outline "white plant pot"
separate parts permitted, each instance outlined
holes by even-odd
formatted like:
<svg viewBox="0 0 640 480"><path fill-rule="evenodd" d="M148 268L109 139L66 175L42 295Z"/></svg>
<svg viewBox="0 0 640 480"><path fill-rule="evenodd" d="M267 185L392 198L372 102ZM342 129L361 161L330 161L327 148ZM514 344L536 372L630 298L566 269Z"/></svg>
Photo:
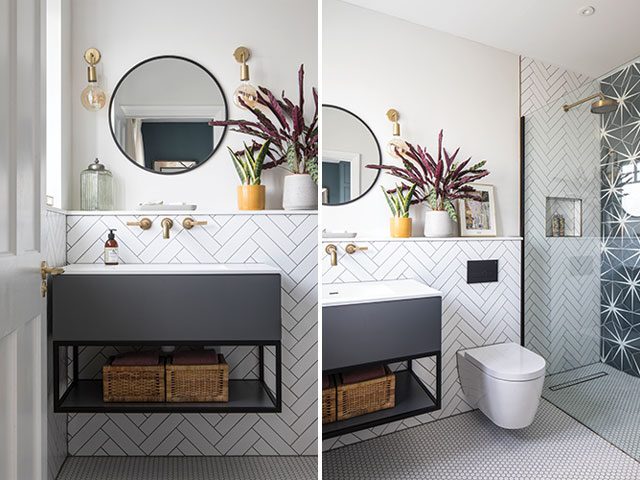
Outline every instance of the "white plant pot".
<svg viewBox="0 0 640 480"><path fill-rule="evenodd" d="M432 238L435 237L451 237L454 233L454 223L446 211L425 211L424 232L424 236Z"/></svg>
<svg viewBox="0 0 640 480"><path fill-rule="evenodd" d="M284 177L283 202L283 208L286 210L316 210L318 206L318 189L316 185L309 174L292 174Z"/></svg>

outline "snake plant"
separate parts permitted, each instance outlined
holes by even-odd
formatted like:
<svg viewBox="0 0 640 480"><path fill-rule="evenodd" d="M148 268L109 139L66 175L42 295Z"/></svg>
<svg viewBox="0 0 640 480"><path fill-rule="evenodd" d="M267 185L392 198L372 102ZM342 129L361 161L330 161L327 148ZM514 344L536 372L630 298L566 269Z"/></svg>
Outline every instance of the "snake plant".
<svg viewBox="0 0 640 480"><path fill-rule="evenodd" d="M409 210L412 198L416 189L416 185L414 184L409 187L402 184L397 186L394 190L388 191L381 187L386 200L391 210L393 217L402 218L409 218ZM402 192L407 190L406 195Z"/></svg>
<svg viewBox="0 0 640 480"><path fill-rule="evenodd" d="M260 185L263 166L269 148L270 140L268 140L259 148L257 155L254 155L254 149L244 144L244 152L235 152L230 148L228 148L234 165L237 172L243 185Z"/></svg>

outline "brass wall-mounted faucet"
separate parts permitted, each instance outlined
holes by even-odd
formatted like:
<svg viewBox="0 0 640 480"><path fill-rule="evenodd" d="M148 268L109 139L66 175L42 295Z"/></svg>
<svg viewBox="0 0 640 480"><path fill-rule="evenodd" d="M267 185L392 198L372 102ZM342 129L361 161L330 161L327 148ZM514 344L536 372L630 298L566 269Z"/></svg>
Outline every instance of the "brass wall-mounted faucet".
<svg viewBox="0 0 640 480"><path fill-rule="evenodd" d="M331 266L337 266L337 249L336 245L332 244L328 244L325 249L326 253L330 255Z"/></svg>
<svg viewBox="0 0 640 480"><path fill-rule="evenodd" d="M161 221L161 225L163 233L163 239L169 239L170 235L170 230L173 226L173 220L169 218L165 218Z"/></svg>
<svg viewBox="0 0 640 480"><path fill-rule="evenodd" d="M183 228L187 229L188 230L192 229L195 226L203 226L208 224L208 222L206 221L197 221L190 217L188 217L183 220L182 224Z"/></svg>
<svg viewBox="0 0 640 480"><path fill-rule="evenodd" d="M364 246L360 246L360 247L352 243L349 243L345 248L346 253L349 254L353 254L357 252L358 251L364 251L368 250L368 247Z"/></svg>
<svg viewBox="0 0 640 480"><path fill-rule="evenodd" d="M128 221L127 224L129 226L137 226L141 228L143 230L147 230L151 228L152 224L153 223L151 219L145 217L137 221Z"/></svg>

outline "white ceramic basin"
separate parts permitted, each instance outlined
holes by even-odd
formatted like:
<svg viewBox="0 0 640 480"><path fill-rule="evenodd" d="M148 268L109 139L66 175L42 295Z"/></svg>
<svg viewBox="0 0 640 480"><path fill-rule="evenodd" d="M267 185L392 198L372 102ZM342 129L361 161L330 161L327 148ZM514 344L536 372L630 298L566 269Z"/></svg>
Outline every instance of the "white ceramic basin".
<svg viewBox="0 0 640 480"><path fill-rule="evenodd" d="M280 270L275 267L264 264L123 264L115 265L93 264L73 264L63 267L65 271L64 275L92 275L96 274L105 275L116 275L120 274L137 275L163 275L216 274L253 274L280 273Z"/></svg>
<svg viewBox="0 0 640 480"><path fill-rule="evenodd" d="M431 297L441 297L442 293L432 288L417 280L409 279L401 280L378 281L368 282L359 282L335 284L326 284L322 285L322 307L331 306L380 302Z"/></svg>

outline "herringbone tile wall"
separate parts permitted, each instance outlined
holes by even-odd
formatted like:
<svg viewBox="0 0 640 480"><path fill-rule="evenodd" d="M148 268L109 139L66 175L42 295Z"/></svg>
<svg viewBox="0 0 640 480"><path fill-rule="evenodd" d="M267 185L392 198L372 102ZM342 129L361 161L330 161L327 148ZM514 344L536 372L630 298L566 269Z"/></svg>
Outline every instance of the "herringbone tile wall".
<svg viewBox="0 0 640 480"><path fill-rule="evenodd" d="M600 360L600 290L599 283L600 261L599 144L598 137L599 117L590 113L588 104L565 113L561 108L564 103L571 102L596 92L599 86L593 79L524 57L521 62L521 106L525 121L524 209L525 213L525 345L541 355L547 360L547 373L555 373L596 362ZM582 238L547 238L546 233L546 197L582 199Z"/></svg>
<svg viewBox="0 0 640 480"><path fill-rule="evenodd" d="M455 354L460 349L508 341L520 342L520 239L496 240L458 239L447 241L434 241L416 238L402 241L384 241L358 242L368 247L367 251L349 255L343 253L347 242L337 244L340 253L337 267L330 267L328 258L324 258L322 264L322 281L327 284L345 282L413 278L418 279L443 293L442 343L443 357L443 407L440 411L391 423L324 441L323 449L335 448L470 410L459 385ZM466 284L467 260L497 259L499 263L499 281L495 283ZM414 368L428 384L433 385L433 364L430 360L418 361Z"/></svg>
<svg viewBox="0 0 640 480"><path fill-rule="evenodd" d="M596 88L595 80L585 75L568 71L560 67L542 62L528 57L521 57L520 67L521 75L521 115L526 116L541 108L546 107L567 95L573 94L580 89L586 86L592 86ZM575 100L582 97L576 97Z"/></svg>
<svg viewBox="0 0 640 480"><path fill-rule="evenodd" d="M81 414L69 415L68 432L69 454L74 455L316 455L317 446L317 214L289 214L193 215L196 219L209 221L207 226L186 230L181 227L182 216L172 216L175 225L168 240L161 239L160 217L146 215L155 222L149 231L127 226L126 222L137 218L132 216L71 215L67 217L67 255L69 263L100 263L108 227L116 228L122 263L268 263L282 270L283 410L282 414L188 414L133 414L129 415ZM232 368L231 375L237 378L256 376L257 355L251 348L244 347L225 350ZM84 348L80 355L81 377L99 376L101 365L113 349ZM273 355L266 354L266 365L273 365Z"/></svg>
<svg viewBox="0 0 640 480"><path fill-rule="evenodd" d="M48 403L47 410L47 463L48 467L47 474L48 480L54 480L64 461L67 456L67 419L65 414L53 414L53 368L48 361L47 382ZM42 235L44 242L43 258L52 266L64 266L66 262L66 219L65 215L57 211L45 209ZM45 358L49 358L52 351L50 339L47 343L49 350Z"/></svg>

